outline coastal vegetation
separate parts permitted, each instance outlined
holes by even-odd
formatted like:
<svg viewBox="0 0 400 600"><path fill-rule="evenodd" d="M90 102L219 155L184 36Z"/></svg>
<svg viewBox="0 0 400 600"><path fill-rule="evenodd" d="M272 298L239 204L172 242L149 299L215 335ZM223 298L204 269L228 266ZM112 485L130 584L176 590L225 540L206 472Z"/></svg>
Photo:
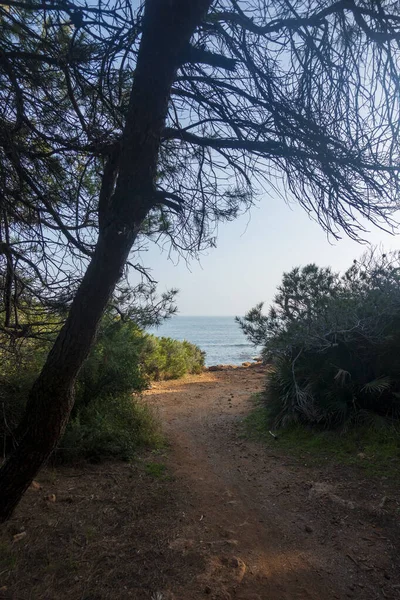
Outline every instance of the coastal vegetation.
<svg viewBox="0 0 400 600"><path fill-rule="evenodd" d="M96 342L76 380L75 403L71 418L52 458L52 462L74 462L84 459L95 461L106 458L129 459L133 457L138 447L158 447L162 440L158 421L140 397L140 393L149 387L154 380L179 378L188 373L200 373L204 365L204 355L198 347L185 341L181 342L148 334L131 320L125 320L108 313L102 320ZM30 389L45 361L55 330L48 339L23 339L12 345L3 335L0 351L0 447L5 450L13 446L15 431L24 411Z"/></svg>
<svg viewBox="0 0 400 600"><path fill-rule="evenodd" d="M400 252L385 253L374 251L367 253L342 275L313 264L285 273L270 309L264 314L260 303L238 322L252 343L262 344L264 360L270 364L263 398L264 408L258 407L256 423L264 422L264 430L286 430L291 438L296 432L309 438L340 446L341 442L326 435L323 431L332 430L347 435L349 431L353 440L358 437L361 445L380 439L384 454L388 452L395 458L400 456L399 432L400 428Z"/></svg>
<svg viewBox="0 0 400 600"><path fill-rule="evenodd" d="M51 0L3 1L0 6L0 240L1 332L13 339L31 338L36 328L29 311L20 319L21 308L31 297L46 313L63 316L33 385L12 445L0 470L0 521L6 521L35 476L56 447L74 410L75 390L79 391L79 375L94 343L103 315L127 288L131 310L140 312L140 297L151 306L154 283L144 260L146 246L153 242L186 259L216 245L217 224L232 220L252 206L265 187L298 202L334 237L342 231L356 239L362 237L366 221L388 228L394 226L393 213L398 208L399 122L399 24L397 3L317 0L311 3L214 0L154 0L87 3L79 0L56 3ZM167 344L161 354L175 353ZM169 373L180 369L181 358Z"/></svg>
<svg viewBox="0 0 400 600"><path fill-rule="evenodd" d="M360 483L366 479L379 478L389 479L395 483L400 482L400 426L394 422L385 422L363 423L339 429L329 429L306 426L298 421L271 430L274 425L266 394L263 392L252 396L252 409L242 422L241 437L261 442L268 451L291 457L299 465L311 468L331 467L339 465L353 474Z"/></svg>

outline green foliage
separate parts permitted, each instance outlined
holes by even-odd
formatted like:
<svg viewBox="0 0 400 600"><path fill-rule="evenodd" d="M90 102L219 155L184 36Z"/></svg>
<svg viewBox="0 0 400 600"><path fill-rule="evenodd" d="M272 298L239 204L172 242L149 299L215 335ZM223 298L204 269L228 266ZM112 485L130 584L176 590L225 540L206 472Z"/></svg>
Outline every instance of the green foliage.
<svg viewBox="0 0 400 600"><path fill-rule="evenodd" d="M147 387L147 378L141 363L141 357L145 344L145 335L132 321L124 321L120 319L104 318L96 342L89 356L80 372L77 384L76 397L76 406L87 405L97 398L106 396L122 394L133 391L139 392Z"/></svg>
<svg viewBox="0 0 400 600"><path fill-rule="evenodd" d="M145 389L151 379L167 379L181 377L187 373L200 372L204 363L204 355L197 347L187 342L180 342L167 338L159 338L146 334L130 321L117 320L106 317L103 321L97 340L79 376L77 384L77 393L74 413L58 450L58 455L64 462L82 458L97 460L108 458L131 459L139 446L157 447L162 442L158 427L148 407L132 398L132 392L140 392Z"/></svg>
<svg viewBox="0 0 400 600"><path fill-rule="evenodd" d="M400 426L395 423L389 424L383 420L376 418L366 425L350 428L340 433L324 429L319 430L299 424L292 423L279 429L277 440L269 434L272 420L270 406L262 395L255 395L253 409L243 422L243 436L262 442L275 453L282 451L285 455L289 454L298 459L306 466L321 466L341 464L361 469L365 475L400 477Z"/></svg>
<svg viewBox="0 0 400 600"><path fill-rule="evenodd" d="M200 373L204 366L204 362L205 354L196 346L186 341L181 342L168 338L160 338L150 335L147 336L141 358L144 372L152 379L175 379L181 377L186 374L191 374Z"/></svg>
<svg viewBox="0 0 400 600"><path fill-rule="evenodd" d="M86 406L81 407L69 424L57 452L57 459L68 462L84 459L98 461L108 458L127 460L132 459L137 449L144 446L153 448L161 446L162 441L159 426L148 406L136 399L129 393L121 393L116 396L100 396Z"/></svg>
<svg viewBox="0 0 400 600"><path fill-rule="evenodd" d="M292 423L303 423L319 428L347 428L350 424L367 425L376 419L396 420L400 419L400 253L376 256L372 253L363 257L360 262L355 261L350 269L341 277L327 269L320 269L314 265L294 270L285 276L268 314L263 316L260 305L241 320L242 328L252 341L264 342L264 357L272 358L273 368L267 382L267 394L271 423L275 426L286 426Z"/></svg>
<svg viewBox="0 0 400 600"><path fill-rule="evenodd" d="M153 462L145 464L145 470L146 474L154 478L159 479L165 479L166 477L166 465L161 463Z"/></svg>
<svg viewBox="0 0 400 600"><path fill-rule="evenodd" d="M284 351L287 345L291 344L304 335L304 330L309 329L317 318L326 313L327 309L340 294L340 277L328 268L321 268L314 264L310 264L302 268L297 267L288 273L284 273L282 281L274 298L273 303L266 316L262 313L263 303L257 305L247 313L243 319L236 318L244 333L254 345L264 345L264 353L266 357L276 354L281 347Z"/></svg>
<svg viewBox="0 0 400 600"><path fill-rule="evenodd" d="M167 338L157 338L144 332L133 321L116 318L107 313L102 322L95 344L78 377L75 404L71 418L55 456L56 460L71 461L81 459L100 460L107 457L126 460L131 458L138 447L143 445L154 447L160 444L160 435L158 426L149 409L131 395L145 390L152 379L164 379L177 378L189 373L199 373L204 366L204 355L199 348L185 341L180 342ZM21 418L30 389L45 360L49 344L42 340L26 339L16 348L1 351L2 361L0 368L0 439L5 443L12 440L12 433Z"/></svg>
<svg viewBox="0 0 400 600"><path fill-rule="evenodd" d="M21 419L26 401L30 390L44 362L48 349L48 345L42 341L30 340L22 345L11 347L7 346L5 350L0 350L0 443L9 438Z"/></svg>

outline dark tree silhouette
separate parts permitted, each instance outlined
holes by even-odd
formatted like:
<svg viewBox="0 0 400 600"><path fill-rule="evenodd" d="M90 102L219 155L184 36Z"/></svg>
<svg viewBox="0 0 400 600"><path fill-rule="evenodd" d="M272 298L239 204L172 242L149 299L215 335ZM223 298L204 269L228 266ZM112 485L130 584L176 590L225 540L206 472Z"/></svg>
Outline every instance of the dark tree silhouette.
<svg viewBox="0 0 400 600"><path fill-rule="evenodd" d="M362 236L364 217L381 227L391 227L393 211L397 208L399 149L399 68L400 12L396 3L367 0L191 0L146 0L135 12L126 0L88 4L66 0L4 0L0 7L0 253L3 330L21 332L16 309L30 296L49 309L68 308L68 317L31 392L24 418L17 431L18 444L0 471L0 519L6 519L58 440L72 408L74 381L95 336L98 322L128 264L143 271L137 257L146 239L169 243L177 252L194 254L214 242L217 222L233 218L252 204L255 193L266 186L296 200L335 236L343 231L355 238Z"/></svg>

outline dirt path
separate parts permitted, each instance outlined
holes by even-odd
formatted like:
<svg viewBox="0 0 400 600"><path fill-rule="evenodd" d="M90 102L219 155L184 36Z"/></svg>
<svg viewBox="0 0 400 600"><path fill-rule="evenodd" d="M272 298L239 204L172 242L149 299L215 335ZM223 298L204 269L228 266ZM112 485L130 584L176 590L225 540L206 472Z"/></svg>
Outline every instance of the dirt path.
<svg viewBox="0 0 400 600"><path fill-rule="evenodd" d="M388 478L364 479L361 473L331 463L322 468L307 464L307 458L294 458L280 449L278 442L271 447L241 438L241 419L251 408L250 396L262 387L265 373L259 368L204 373L178 381L160 383L147 393L145 398L160 414L171 447L164 453L145 453L132 463L110 463L44 470L24 498L10 523L0 529L0 600L238 600L361 600L400 599L399 543L400 491Z"/></svg>
<svg viewBox="0 0 400 600"><path fill-rule="evenodd" d="M183 554L201 557L198 576L173 593L177 600L204 598L248 600L308 600L400 598L396 523L386 515L381 515L377 505L384 494L384 482L356 484L333 465L325 470L310 469L292 462L286 457L269 453L260 445L240 438L237 424L250 409L250 394L261 389L265 375L262 367L207 373L181 381L160 383L147 393L147 399L159 410L171 447L168 460L169 471L175 475L178 486L192 497L178 538L170 542L170 547Z"/></svg>

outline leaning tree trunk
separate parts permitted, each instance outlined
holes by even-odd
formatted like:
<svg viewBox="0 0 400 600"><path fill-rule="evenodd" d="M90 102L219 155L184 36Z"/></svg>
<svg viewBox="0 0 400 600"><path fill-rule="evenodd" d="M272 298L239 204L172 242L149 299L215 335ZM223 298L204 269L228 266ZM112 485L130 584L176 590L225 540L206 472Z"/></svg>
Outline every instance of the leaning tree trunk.
<svg viewBox="0 0 400 600"><path fill-rule="evenodd" d="M30 394L26 411L19 429L18 444L0 470L0 521L5 521L11 514L34 477L54 449L67 423L74 401L74 383L79 370L88 354L103 312L119 278L143 220L153 205L154 189L161 133L165 123L172 82L189 40L210 4L211 0L147 0L146 4L141 41L126 123L122 139L118 162L118 177L114 191L106 207L102 206L100 234L93 257L70 309L69 315Z"/></svg>

